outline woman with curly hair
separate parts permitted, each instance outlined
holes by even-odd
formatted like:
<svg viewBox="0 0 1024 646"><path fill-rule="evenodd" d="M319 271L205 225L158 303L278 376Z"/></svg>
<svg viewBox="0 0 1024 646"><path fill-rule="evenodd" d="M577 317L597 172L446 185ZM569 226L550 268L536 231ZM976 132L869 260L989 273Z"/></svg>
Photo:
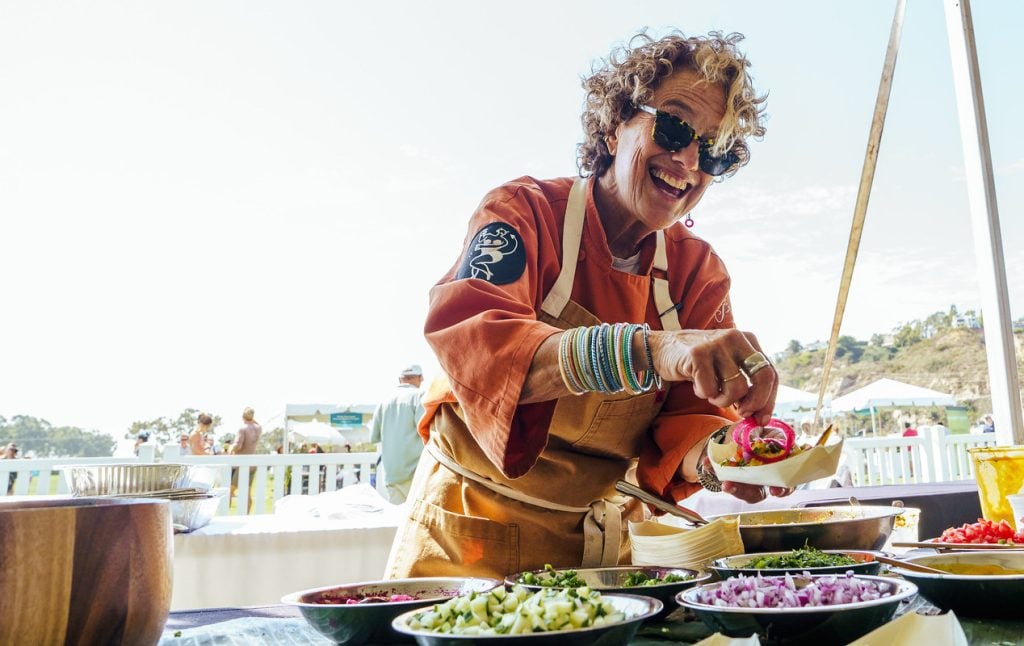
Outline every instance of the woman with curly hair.
<svg viewBox="0 0 1024 646"><path fill-rule="evenodd" d="M772 413L778 379L753 335L735 329L729 303L730 276L710 245L691 233L692 212L710 185L733 174L750 159L746 139L763 135L763 99L753 89L746 58L738 51L739 34L690 37L677 33L656 40L642 33L607 58L585 81L584 141L579 148L580 177L545 180L522 177L489 192L471 219L462 257L432 290L425 332L447 376L434 382L424 400L426 412L418 430L426 443L411 489L408 515L397 533L387 569L388 577L466 575L498 577L550 563L562 567L591 567L629 562L627 520L643 517L638 503L616 496L615 481L633 475L643 488L667 500L679 501L702 487L724 490L751 503L789 491L718 482L704 452L709 439L739 417L752 416L764 423Z"/></svg>

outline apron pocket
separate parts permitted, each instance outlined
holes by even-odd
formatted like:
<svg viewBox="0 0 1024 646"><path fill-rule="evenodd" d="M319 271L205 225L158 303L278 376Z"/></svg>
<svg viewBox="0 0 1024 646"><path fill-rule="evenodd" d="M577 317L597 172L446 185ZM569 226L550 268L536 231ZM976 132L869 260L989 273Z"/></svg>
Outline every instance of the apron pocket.
<svg viewBox="0 0 1024 646"><path fill-rule="evenodd" d="M572 443L573 447L581 452L599 456L620 459L633 459L639 455L643 438L660 410L660 406L655 403L656 391L625 399L604 401L599 406L590 425L579 439Z"/></svg>
<svg viewBox="0 0 1024 646"><path fill-rule="evenodd" d="M519 527L515 524L503 524L485 518L468 516L447 511L440 507L417 499L413 504L406 526L407 533L400 549L404 552L397 560L413 559L408 568L399 568L410 572L410 576L477 576L501 579L519 570Z"/></svg>

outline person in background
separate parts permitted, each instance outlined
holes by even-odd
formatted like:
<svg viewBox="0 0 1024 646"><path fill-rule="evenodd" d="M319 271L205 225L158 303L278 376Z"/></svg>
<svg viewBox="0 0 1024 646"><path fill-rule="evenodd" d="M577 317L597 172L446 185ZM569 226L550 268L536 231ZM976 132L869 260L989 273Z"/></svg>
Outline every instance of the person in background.
<svg viewBox="0 0 1024 646"><path fill-rule="evenodd" d="M919 435L918 430L912 426L910 422L904 422L904 429L902 433L902 437L915 437Z"/></svg>
<svg viewBox="0 0 1024 646"><path fill-rule="evenodd" d="M179 455L186 456L191 454L191 449L189 443L189 434L182 434L179 439Z"/></svg>
<svg viewBox="0 0 1024 646"><path fill-rule="evenodd" d="M257 453L258 445L262 432L262 426L254 420L254 411L251 407L247 407L243 410L242 417L243 424L238 431L234 443L229 450L231 455L252 455ZM248 512L252 507L252 490L256 466L250 466L249 471L249 489ZM234 467L232 471L232 476L229 503L230 505L230 498L234 498L238 483L238 468Z"/></svg>
<svg viewBox="0 0 1024 646"><path fill-rule="evenodd" d="M204 412L198 415L196 427L189 436L189 441L190 455L210 455L211 453L207 444L207 435L211 430L213 421L212 416Z"/></svg>
<svg viewBox="0 0 1024 646"><path fill-rule="evenodd" d="M370 443L380 443L383 480L389 501L394 504L402 504L408 496L415 470L424 446L417 430L418 423L424 413L421 388L423 379L422 368L414 363L400 372L397 386L390 396L376 407L370 426Z"/></svg>
<svg viewBox="0 0 1024 646"><path fill-rule="evenodd" d="M994 418L990 415L985 415L983 419L982 429L982 433L995 433L994 424Z"/></svg>
<svg viewBox="0 0 1024 646"><path fill-rule="evenodd" d="M11 442L5 447L3 456L0 459L5 459L12 460L17 459L18 455L19 449L15 443ZM13 491L17 478L17 473L13 471L8 474L7 495L11 495Z"/></svg>
<svg viewBox="0 0 1024 646"><path fill-rule="evenodd" d="M150 435L149 431L140 431L137 436L133 449L134 456L138 456L141 445L142 445L148 442Z"/></svg>

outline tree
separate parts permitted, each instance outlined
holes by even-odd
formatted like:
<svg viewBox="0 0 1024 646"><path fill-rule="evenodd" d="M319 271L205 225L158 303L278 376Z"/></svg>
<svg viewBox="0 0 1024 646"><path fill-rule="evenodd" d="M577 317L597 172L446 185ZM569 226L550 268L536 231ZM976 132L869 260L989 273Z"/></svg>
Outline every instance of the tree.
<svg viewBox="0 0 1024 646"><path fill-rule="evenodd" d="M836 357L842 357L848 355L851 363L855 363L859 361L862 354L863 354L866 343L859 341L853 337L848 335L843 335L837 340Z"/></svg>
<svg viewBox="0 0 1024 646"><path fill-rule="evenodd" d="M789 342L786 350L788 354L796 354L802 351L803 347L801 343L798 340L794 339Z"/></svg>
<svg viewBox="0 0 1024 646"><path fill-rule="evenodd" d="M259 453L276 453L278 447L283 446L284 430L282 427L275 427L273 430L262 432L258 446Z"/></svg>
<svg viewBox="0 0 1024 646"><path fill-rule="evenodd" d="M894 345L898 348L908 347L922 341L921 327L918 321L913 322L905 324L895 332L894 339Z"/></svg>
<svg viewBox="0 0 1024 646"><path fill-rule="evenodd" d="M150 435L151 441L161 444L175 443L180 435L188 435L197 427L200 410L189 408L181 412L176 419L172 420L167 417L161 417L146 421L134 421L125 436L128 439L136 438L140 432L147 431ZM211 427L211 432L219 426L222 418L214 415Z"/></svg>
<svg viewBox="0 0 1024 646"><path fill-rule="evenodd" d="M10 420L0 417L0 440L17 442L22 455L30 453L40 457L106 457L112 455L116 445L114 438L106 434L70 426L54 427L46 420L29 416L17 415Z"/></svg>

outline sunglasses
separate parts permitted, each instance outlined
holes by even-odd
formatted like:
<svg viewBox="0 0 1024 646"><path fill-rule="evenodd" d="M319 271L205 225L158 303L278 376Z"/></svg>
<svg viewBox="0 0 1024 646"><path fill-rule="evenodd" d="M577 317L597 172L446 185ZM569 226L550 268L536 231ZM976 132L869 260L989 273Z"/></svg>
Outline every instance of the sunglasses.
<svg viewBox="0 0 1024 646"><path fill-rule="evenodd" d="M675 152L688 147L695 139L699 145L698 165L700 170L711 176L721 176L740 161L739 155L732 151L728 151L719 156L712 155L710 151L714 141L710 139L699 137L693 127L686 122L671 114L656 109L647 105L641 105L636 108L647 113L655 115L655 122L652 132L652 138L657 145L669 152Z"/></svg>

